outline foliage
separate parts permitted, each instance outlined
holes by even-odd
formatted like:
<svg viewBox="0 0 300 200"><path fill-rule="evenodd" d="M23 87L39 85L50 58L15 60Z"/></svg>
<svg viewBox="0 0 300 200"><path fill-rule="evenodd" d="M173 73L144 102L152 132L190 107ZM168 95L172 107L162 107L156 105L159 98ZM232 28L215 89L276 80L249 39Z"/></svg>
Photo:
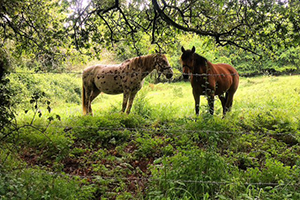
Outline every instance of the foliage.
<svg viewBox="0 0 300 200"><path fill-rule="evenodd" d="M1 21L3 25L0 33L2 39L1 44L8 44L13 43L12 50L14 57L20 57L25 54L29 59L34 59L40 63L42 68L36 70L49 70L58 68L56 60L63 60L68 53L63 50L68 44L67 37L64 36L63 24L64 22L64 14L61 13L61 9L66 7L58 7L58 1L25 1L15 0L11 1L5 0L1 7Z"/></svg>
<svg viewBox="0 0 300 200"><path fill-rule="evenodd" d="M94 191L90 186L83 186L82 188L80 181L73 180L67 177L54 176L46 171L39 169L29 169L17 170L13 172L7 171L2 168L0 172L0 195L1 199L5 200L12 199L23 199L25 198L32 199L84 199L91 198Z"/></svg>
<svg viewBox="0 0 300 200"><path fill-rule="evenodd" d="M197 149L191 149L186 151L180 152L174 156L169 158L163 158L160 165L158 162L152 171L154 181L155 179L161 180L157 183L156 180L151 188L154 191L149 193L151 199L160 199L165 195L172 199L181 199L185 198L194 199L199 199L214 195L220 189L220 185L228 176L229 170L224 160L213 152L209 151L204 152Z"/></svg>
<svg viewBox="0 0 300 200"><path fill-rule="evenodd" d="M300 49L299 47L279 48L274 52L270 53L266 53L260 52L264 55L260 57L252 53L247 52L243 50L235 48L218 47L214 44L212 40L208 38L199 37L194 35L186 34L178 37L181 42L181 45L190 50L194 45L196 47L197 53L203 56L213 63L227 63L233 65L237 70L241 76L255 76L264 74L269 75L295 74L299 73L299 63L298 59L295 55L299 54ZM180 69L179 63L173 67ZM180 57L180 54L175 56Z"/></svg>
<svg viewBox="0 0 300 200"><path fill-rule="evenodd" d="M1 136L3 136L4 129L9 129L7 128L11 127L12 121L15 117L13 109L14 104L10 101L12 94L11 90L8 87L9 83L9 79L7 78L11 65L10 59L5 50L1 49L0 50L0 99L1 103L0 108L0 141L2 140Z"/></svg>
<svg viewBox="0 0 300 200"><path fill-rule="evenodd" d="M299 38L298 24L299 2L282 2L265 0L260 2L234 2L226 0L177 2L173 1L144 1L136 0L128 2L122 1L86 1L85 4L81 1L54 0L50 1L30 0L23 1L17 0L4 0L0 10L0 21L2 25L0 29L1 45L9 51L11 56L15 58L19 66L24 66L37 71L62 71L80 63L85 63L96 58L101 59L101 53L108 49L116 54L120 61L136 56L152 53L157 49L169 54L172 66L177 66L180 53L180 42L186 43L184 36L191 33L201 37L201 41L195 46L203 48L202 41L208 43L203 47L208 51L214 50L209 54L208 59L224 62L231 62L244 71L252 73L273 72L272 71L289 73L299 69L297 58ZM221 46L229 46L238 48L230 48L228 52L219 54L212 43ZM218 51L224 51L221 47Z"/></svg>
<svg viewBox="0 0 300 200"><path fill-rule="evenodd" d="M69 75L67 74L63 75L64 77L60 74L51 73L47 74L35 74L31 71L27 70L24 70L13 73L9 76L10 84L11 91L13 96L11 100L18 103L18 105L22 105L29 106L25 104L29 102L30 95L36 93L44 93L45 98L49 98L48 99L54 95L58 99L64 100L67 103L75 103L77 104L81 102L81 84L80 80L75 78L79 76L79 73L72 73ZM68 94L68 98L65 98L66 91ZM22 96L17 94L23 94Z"/></svg>
<svg viewBox="0 0 300 200"><path fill-rule="evenodd" d="M219 100L215 100L216 114L213 118L207 112L207 100L201 97L201 111L199 117L195 117L190 83L185 83L145 84L133 105L133 112L129 115L120 113L121 107L122 95L101 95L93 103L95 117L81 115L79 102L65 101L71 97L67 89L61 91L61 96L48 91L48 86L59 79L55 75L36 74L32 78L22 80L31 84L32 79L40 80L41 92L31 95L32 90L18 94L28 100L32 109L25 112L19 107L16 126L2 143L0 188L1 198L17 198L21 195L34 199L43 197L60 198L96 199L103 198L114 199L238 199L248 198L275 199L299 199L299 158L299 135L300 131L299 110L294 108L299 106L299 77L295 76L273 77L267 76L251 78L241 78L240 86L234 100L233 110L223 119ZM80 77L70 74L61 76L59 84L67 84L67 82L80 83ZM16 81L16 74L11 74L12 82Z"/></svg>
<svg viewBox="0 0 300 200"><path fill-rule="evenodd" d="M129 2L115 1L109 1L104 4L97 1L92 1L87 6L83 6L74 1L73 6L77 9L72 15L72 19L76 22L81 22L73 27L75 35L80 39L89 42L89 37L98 43L104 43L107 47L112 43L116 43L123 40L129 46L135 50L138 55L140 52L140 42L142 37L140 33L146 34L149 38L152 44L156 44L161 48L167 49L171 46L176 46L176 34L180 32L190 33L194 33L200 36L208 36L215 40L216 43L222 46L230 45L250 51L250 52L263 51L281 46L294 46L291 44L299 42L297 39L298 34L297 15L299 11L299 3L293 2L264 1L258 2L234 2L225 0L219 1L219 0L207 2L197 1L186 2L160 1L155 0L142 2L138 0ZM99 26L106 31L99 37L95 37ZM267 40L272 42L268 44Z"/></svg>
<svg viewBox="0 0 300 200"><path fill-rule="evenodd" d="M44 163L48 159L58 162L68 154L70 146L73 142L62 134L49 127L49 126L55 119L60 120L60 115L48 116L47 121L41 121L36 119L37 117L41 118L43 114L40 108L44 94L35 93L30 100L30 104L32 104L33 117L30 121L22 124L13 123L14 128L7 128L0 142L6 147L0 150L0 195L1 199L21 199L25 198L32 199L85 199L92 196L93 189L89 186L80 187L80 181L70 180L68 176L63 177L59 174L55 175L39 168L24 168L24 164L14 155L20 153L20 146L27 146L23 150L22 155L25 160L27 155L29 155L33 151L35 151L42 156L31 163L34 165ZM50 101L46 101L47 111L51 113ZM59 155L54 157L53 153ZM27 115L28 110L24 111Z"/></svg>

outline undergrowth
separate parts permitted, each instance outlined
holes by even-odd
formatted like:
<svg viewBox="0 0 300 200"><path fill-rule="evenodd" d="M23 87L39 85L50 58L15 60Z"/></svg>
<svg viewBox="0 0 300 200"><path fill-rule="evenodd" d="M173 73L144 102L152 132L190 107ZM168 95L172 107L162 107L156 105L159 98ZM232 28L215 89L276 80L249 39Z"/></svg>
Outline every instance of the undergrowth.
<svg viewBox="0 0 300 200"><path fill-rule="evenodd" d="M41 82L39 96L27 96L26 111L20 109L15 128L1 136L0 185L0 199L150 199L300 199L299 189L300 185L300 149L299 145L300 127L299 119L300 113L298 108L300 100L299 77L261 77L243 79L236 95L232 111L222 119L220 102L216 101L216 113L213 117L207 113L206 100L201 97L201 112L199 118L194 115L194 105L190 85L186 83L160 84L154 85L146 84L136 97L132 113L127 115L120 112L122 96L110 96L102 94L93 104L95 117L81 115L79 102L65 103L68 92L59 95L43 92L48 88ZM75 109L71 113L68 109ZM78 93L75 99L80 98ZM289 79L289 84L284 86Z"/></svg>

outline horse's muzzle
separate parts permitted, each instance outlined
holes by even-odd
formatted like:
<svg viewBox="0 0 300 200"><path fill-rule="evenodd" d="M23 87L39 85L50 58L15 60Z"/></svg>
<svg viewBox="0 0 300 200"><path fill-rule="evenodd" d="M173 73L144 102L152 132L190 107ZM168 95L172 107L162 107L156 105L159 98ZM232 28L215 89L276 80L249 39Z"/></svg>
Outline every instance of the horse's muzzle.
<svg viewBox="0 0 300 200"><path fill-rule="evenodd" d="M173 74L172 73L168 73L167 75L166 73L166 78L168 79L172 78Z"/></svg>

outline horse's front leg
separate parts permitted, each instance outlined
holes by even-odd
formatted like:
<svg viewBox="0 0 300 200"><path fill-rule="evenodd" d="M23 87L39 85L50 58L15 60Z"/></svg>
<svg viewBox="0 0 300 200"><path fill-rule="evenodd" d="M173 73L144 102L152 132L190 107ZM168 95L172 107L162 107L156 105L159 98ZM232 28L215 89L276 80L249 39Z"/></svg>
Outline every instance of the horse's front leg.
<svg viewBox="0 0 300 200"><path fill-rule="evenodd" d="M126 113L129 114L131 110L135 96L136 96L136 93L131 93L129 97L129 100L127 109Z"/></svg>
<svg viewBox="0 0 300 200"><path fill-rule="evenodd" d="M123 96L122 111L123 112L125 112L127 105L128 100L130 93L126 91L124 91Z"/></svg>
<svg viewBox="0 0 300 200"><path fill-rule="evenodd" d="M199 112L200 102L200 93L194 90L193 89L193 94L195 102L195 111L197 116L199 116Z"/></svg>

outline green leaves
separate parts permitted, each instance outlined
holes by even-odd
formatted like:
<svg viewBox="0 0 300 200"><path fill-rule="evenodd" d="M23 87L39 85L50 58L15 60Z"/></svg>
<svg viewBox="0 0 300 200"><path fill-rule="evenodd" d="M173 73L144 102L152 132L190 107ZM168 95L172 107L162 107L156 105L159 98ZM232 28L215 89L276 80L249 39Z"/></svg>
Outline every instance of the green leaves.
<svg viewBox="0 0 300 200"><path fill-rule="evenodd" d="M51 116L47 118L49 119L47 120L52 121L56 119L60 121L61 121L61 117L59 115L55 115L55 117Z"/></svg>
<svg viewBox="0 0 300 200"><path fill-rule="evenodd" d="M18 52L19 55L27 55L34 54L35 58L34 59L39 61L43 67L39 70L47 71L57 64L61 62L63 58L62 56L61 49L57 50L57 46L63 47L68 43L64 26L65 13L59 11L60 6L56 1L36 0L28 0L24 1L14 0L12 1L8 0L4 0L3 5L3 14L0 15L0 21L3 25L0 29L0 37L5 39L1 42L4 44L7 39L15 42L15 47L14 51Z"/></svg>
<svg viewBox="0 0 300 200"><path fill-rule="evenodd" d="M50 106L51 102L48 100L44 100L45 96L45 92L34 92L34 93L31 98L29 102L33 105L32 109L34 113L34 115L32 119L31 124L32 125L35 119L36 114L40 119L43 115L42 110L41 111L40 105L46 104L46 108L49 114L50 112L51 114L52 109ZM55 116L51 116L47 118L49 122L49 123L55 120L56 119L60 121L61 121L61 117L60 116L56 114ZM25 111L25 114L29 113L28 112L27 108Z"/></svg>
<svg viewBox="0 0 300 200"><path fill-rule="evenodd" d="M179 34L194 33L201 36L207 36L220 46L233 46L261 55L276 53L279 48L295 46L300 43L299 30L300 3L296 1L283 3L273 0L252 1L248 2L224 0L202 1L187 1L181 2L168 0L162 1L154 0L148 1L134 0L129 2L113 1L93 1L88 5L81 5L82 1L77 0L71 1L64 0L60 1L34 0L21 1L17 0L4 0L2 9L3 13L0 17L1 26L0 35L3 40L1 44L11 46L7 43L8 39L14 42L12 50L18 56L26 60L39 61L30 65L38 71L62 70L64 63L80 53L93 57L98 57L103 48L110 48L119 55L122 60L138 55L146 54L152 51L151 43L164 52L174 51L178 46L179 41L176 39Z"/></svg>

